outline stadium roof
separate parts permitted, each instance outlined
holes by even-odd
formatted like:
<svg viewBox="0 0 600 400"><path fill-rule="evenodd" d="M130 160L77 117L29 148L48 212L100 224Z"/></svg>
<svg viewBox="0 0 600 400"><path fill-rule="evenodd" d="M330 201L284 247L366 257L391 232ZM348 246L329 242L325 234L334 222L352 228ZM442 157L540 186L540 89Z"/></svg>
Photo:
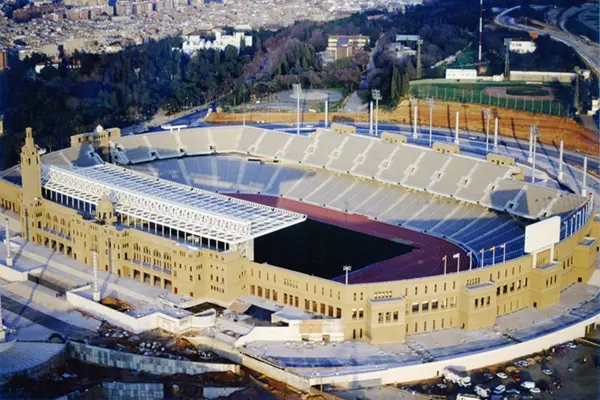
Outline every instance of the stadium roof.
<svg viewBox="0 0 600 400"><path fill-rule="evenodd" d="M110 164L102 164L97 166L67 170L53 165L44 167L42 182L44 188L78 200L96 205L105 194L113 202L117 213L148 221L190 234L231 244L241 243L304 221L307 217L302 214L237 199L150 176Z"/></svg>

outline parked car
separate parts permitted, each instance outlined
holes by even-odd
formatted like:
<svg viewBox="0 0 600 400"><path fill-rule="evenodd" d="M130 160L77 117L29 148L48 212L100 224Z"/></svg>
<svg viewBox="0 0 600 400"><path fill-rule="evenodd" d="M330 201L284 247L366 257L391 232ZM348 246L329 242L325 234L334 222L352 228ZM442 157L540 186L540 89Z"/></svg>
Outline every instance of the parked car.
<svg viewBox="0 0 600 400"><path fill-rule="evenodd" d="M506 386L504 385L499 385L494 388L494 393L497 394L501 394L505 392L506 390Z"/></svg>
<svg viewBox="0 0 600 400"><path fill-rule="evenodd" d="M529 390L535 387L537 387L536 386L535 382L531 381L523 381L520 386L526 389L530 389Z"/></svg>
<svg viewBox="0 0 600 400"><path fill-rule="evenodd" d="M544 373L544 374L549 376L553 373L551 369L545 368L542 369L542 373Z"/></svg>
<svg viewBox="0 0 600 400"><path fill-rule="evenodd" d="M506 379L509 377L503 372L499 372L495 375L499 378L502 379Z"/></svg>
<svg viewBox="0 0 600 400"><path fill-rule="evenodd" d="M487 380L491 380L495 377L490 373L485 373L484 376L485 379Z"/></svg>
<svg viewBox="0 0 600 400"><path fill-rule="evenodd" d="M538 387L534 387L530 389L530 392L536 394L540 394L541 392L541 391Z"/></svg>
<svg viewBox="0 0 600 400"><path fill-rule="evenodd" d="M576 349L578 347L576 343L570 342L568 343L567 343L563 346L569 349Z"/></svg>
<svg viewBox="0 0 600 400"><path fill-rule="evenodd" d="M507 395L519 395L520 393L521 392L517 389L513 389L515 388L511 389L508 389L506 392Z"/></svg>

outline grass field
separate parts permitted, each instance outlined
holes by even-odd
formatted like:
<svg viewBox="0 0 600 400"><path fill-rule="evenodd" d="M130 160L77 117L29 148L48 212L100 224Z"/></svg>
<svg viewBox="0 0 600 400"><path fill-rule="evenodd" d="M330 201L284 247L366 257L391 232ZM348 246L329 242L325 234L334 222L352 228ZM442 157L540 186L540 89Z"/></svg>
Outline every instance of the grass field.
<svg viewBox="0 0 600 400"><path fill-rule="evenodd" d="M531 85L515 83L508 84L504 82L466 83L452 82L448 83L438 82L427 82L419 83L411 82L411 95L422 99L430 97L439 100L467 103L473 103L486 105L560 116L568 116L568 106L572 100L570 85L556 85L554 90L555 100L510 99L499 97L488 96L484 91L487 87L510 87L515 93L532 91L541 93L543 85ZM546 93L529 95L521 94L513 94L520 96L542 96Z"/></svg>
<svg viewBox="0 0 600 400"><path fill-rule="evenodd" d="M272 265L285 267L293 270L327 279L332 279L343 274L342 266L351 265L355 271L374 263L392 258L410 252L414 247L308 219L304 222L259 238L255 239L255 261L259 263L267 262Z"/></svg>
<svg viewBox="0 0 600 400"><path fill-rule="evenodd" d="M584 128L571 119L543 114L477 104L466 104L438 100L433 111L433 126L453 130L456 110L460 112L460 129L468 131L479 132L485 131L485 120L483 116L483 108L490 108L494 117L499 116L499 135L518 138L527 140L529 136L530 124L538 124L541 142L556 145L564 138L565 148L578 150L597 156L599 145L599 138L597 134ZM379 119L380 123L391 123L412 124L412 105L419 104L420 111L418 123L422 126L429 126L429 116L427 101L420 101L411 103L391 111L380 110ZM296 113L264 113L250 113L246 115L246 122L289 123L293 126L296 120ZM343 122L359 122L368 123L369 119L368 113L330 113L330 121ZM243 119L242 114L220 113L211 113L206 122L221 123L234 123L241 124ZM324 113L303 113L301 117L304 123L324 121Z"/></svg>

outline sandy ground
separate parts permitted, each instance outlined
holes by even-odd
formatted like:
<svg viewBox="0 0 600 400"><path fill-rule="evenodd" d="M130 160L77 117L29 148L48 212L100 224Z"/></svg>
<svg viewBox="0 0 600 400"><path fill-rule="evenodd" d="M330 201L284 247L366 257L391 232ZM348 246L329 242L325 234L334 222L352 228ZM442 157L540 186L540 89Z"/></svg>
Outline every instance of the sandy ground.
<svg viewBox="0 0 600 400"><path fill-rule="evenodd" d="M521 139L529 139L530 124L536 124L539 130L541 143L558 145L559 141L564 138L566 148L577 150L590 154L597 155L599 146L599 138L597 134L586 129L579 125L575 121L565 118L489 106L493 116L499 117L499 134L503 136L514 137ZM460 129L465 131L482 132L486 130L486 122L482 112L486 106L453 102L437 102L433 112L433 126L440 128L446 128L453 131L455 127L455 116L458 110L460 114ZM406 106L399 107L392 111L379 111L379 119L380 123L396 123L411 124L414 104L407 102ZM296 113L263 113L246 113L246 122L285 123L296 123ZM369 118L368 113L330 113L330 120L343 123L344 121L368 123ZM208 117L207 122L242 123L243 114L213 113ZM418 120L419 124L425 126L429 124L429 116L428 105L424 102L420 102ZM303 113L301 118L304 123L324 121L324 113ZM493 131L494 120L490 122L490 131Z"/></svg>
<svg viewBox="0 0 600 400"><path fill-rule="evenodd" d="M540 88L538 89L546 89L548 94L549 95L543 96L523 96L511 95L507 94L507 90L511 87L488 87L484 89L484 94L495 98L500 97L501 99L516 100L535 100L533 101L541 100L554 100L555 98L550 88L546 87Z"/></svg>

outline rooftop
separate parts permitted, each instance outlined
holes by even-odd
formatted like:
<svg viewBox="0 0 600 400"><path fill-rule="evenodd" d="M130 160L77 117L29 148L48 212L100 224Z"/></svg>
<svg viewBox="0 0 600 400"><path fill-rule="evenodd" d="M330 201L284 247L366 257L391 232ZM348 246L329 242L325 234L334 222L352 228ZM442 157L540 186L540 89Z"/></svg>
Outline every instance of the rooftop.
<svg viewBox="0 0 600 400"><path fill-rule="evenodd" d="M110 164L103 164L85 168L75 168L69 170L56 166L45 166L42 178L44 188L96 206L105 194L113 203L117 213L148 221L204 238L232 244L241 243L304 221L307 217L301 214L237 199L157 178Z"/></svg>

